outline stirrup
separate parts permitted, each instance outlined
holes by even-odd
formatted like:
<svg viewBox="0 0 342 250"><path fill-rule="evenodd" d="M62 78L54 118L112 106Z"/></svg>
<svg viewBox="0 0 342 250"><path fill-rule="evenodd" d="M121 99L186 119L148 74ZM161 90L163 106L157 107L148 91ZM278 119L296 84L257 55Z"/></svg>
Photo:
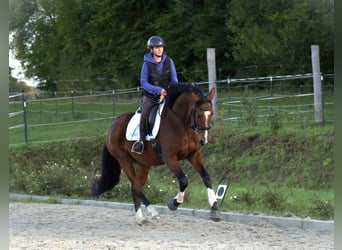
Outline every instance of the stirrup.
<svg viewBox="0 0 342 250"><path fill-rule="evenodd" d="M137 141L132 145L131 152L133 152L138 154L142 154L144 150L144 145L143 141ZM136 149L136 147L139 147L140 146L141 148Z"/></svg>

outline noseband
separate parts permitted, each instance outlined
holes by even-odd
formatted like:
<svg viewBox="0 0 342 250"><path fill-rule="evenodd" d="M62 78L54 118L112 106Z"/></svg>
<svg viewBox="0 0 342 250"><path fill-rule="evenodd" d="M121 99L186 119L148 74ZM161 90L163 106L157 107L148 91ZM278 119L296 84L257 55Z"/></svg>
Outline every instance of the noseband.
<svg viewBox="0 0 342 250"><path fill-rule="evenodd" d="M201 126L197 125L196 121L196 117L197 109L195 106L191 111L191 114L193 118L192 121L192 126L191 126L196 132L200 130L210 130L211 128L210 124L209 126ZM204 111L208 111L209 110L205 110L200 108L200 110Z"/></svg>

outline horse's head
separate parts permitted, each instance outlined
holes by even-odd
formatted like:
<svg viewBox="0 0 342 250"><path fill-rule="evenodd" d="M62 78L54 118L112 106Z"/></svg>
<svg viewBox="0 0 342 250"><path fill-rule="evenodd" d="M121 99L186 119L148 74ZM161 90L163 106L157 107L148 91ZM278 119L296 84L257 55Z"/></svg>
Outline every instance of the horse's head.
<svg viewBox="0 0 342 250"><path fill-rule="evenodd" d="M211 120L213 116L214 112L212 106L212 99L214 98L215 92L215 88L212 88L209 94L210 95L205 95L202 93L198 95L193 93L193 98L195 101L195 106L193 110L192 111L192 127L196 133L198 137L198 140L201 145L207 144L210 132L211 125Z"/></svg>
<svg viewBox="0 0 342 250"><path fill-rule="evenodd" d="M184 84L174 84L169 86L167 97L167 104L169 109L173 111L176 116L182 120L191 128L194 130L198 137L198 142L202 145L208 143L209 133L211 120L214 114L212 106L212 100L215 94L215 88L211 89L209 95L204 94L202 90L196 85Z"/></svg>

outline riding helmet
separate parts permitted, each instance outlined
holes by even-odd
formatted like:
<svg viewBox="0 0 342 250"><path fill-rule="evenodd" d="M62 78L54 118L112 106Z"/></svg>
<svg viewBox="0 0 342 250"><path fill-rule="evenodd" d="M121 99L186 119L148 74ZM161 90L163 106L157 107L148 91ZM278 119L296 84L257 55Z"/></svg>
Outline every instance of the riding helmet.
<svg viewBox="0 0 342 250"><path fill-rule="evenodd" d="M164 42L163 38L162 38L159 36L152 36L148 39L147 44L147 48L157 47L161 46L165 46L165 42Z"/></svg>

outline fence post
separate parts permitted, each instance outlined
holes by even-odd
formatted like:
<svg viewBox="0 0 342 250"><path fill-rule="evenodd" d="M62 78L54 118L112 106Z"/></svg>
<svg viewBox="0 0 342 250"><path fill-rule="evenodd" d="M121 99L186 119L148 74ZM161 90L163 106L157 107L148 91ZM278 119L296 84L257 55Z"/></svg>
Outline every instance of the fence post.
<svg viewBox="0 0 342 250"><path fill-rule="evenodd" d="M228 118L231 118L231 109L229 104L231 100L230 91L230 83L231 81L230 76L227 80L228 88L227 90L228 94L227 92L228 96ZM229 122L229 119L228 120Z"/></svg>
<svg viewBox="0 0 342 250"><path fill-rule="evenodd" d="M271 75L270 78L270 112L272 112L272 103L273 93L272 95L273 89L272 90L273 87L273 79Z"/></svg>
<svg viewBox="0 0 342 250"><path fill-rule="evenodd" d="M74 90L71 90L71 93L72 105L71 109L72 107L72 113L73 119L75 119L74 106Z"/></svg>
<svg viewBox="0 0 342 250"><path fill-rule="evenodd" d="M28 144L28 136L27 121L27 99L24 94L23 92L23 109L24 115L23 113L24 117L24 129L25 143Z"/></svg>
<svg viewBox="0 0 342 250"><path fill-rule="evenodd" d="M312 64L313 78L314 98L315 118L316 123L321 124L323 124L323 105L322 96L321 75L320 69L319 52L319 46L317 45L311 45L311 54Z"/></svg>
<svg viewBox="0 0 342 250"><path fill-rule="evenodd" d="M112 93L112 105L113 117L115 117L115 91L113 88Z"/></svg>
<svg viewBox="0 0 342 250"><path fill-rule="evenodd" d="M215 52L215 48L207 48L207 59L208 69L209 87L209 91L213 88L215 88L215 95L212 101L213 111L214 111L214 115L212 119L215 123L217 119L216 105L217 95L218 91L216 85L216 69Z"/></svg>
<svg viewBox="0 0 342 250"><path fill-rule="evenodd" d="M42 101L40 98L39 105L39 116L41 122L42 119Z"/></svg>
<svg viewBox="0 0 342 250"><path fill-rule="evenodd" d="M57 122L58 119L58 103L57 92L56 91L54 92L55 98L55 116Z"/></svg>

